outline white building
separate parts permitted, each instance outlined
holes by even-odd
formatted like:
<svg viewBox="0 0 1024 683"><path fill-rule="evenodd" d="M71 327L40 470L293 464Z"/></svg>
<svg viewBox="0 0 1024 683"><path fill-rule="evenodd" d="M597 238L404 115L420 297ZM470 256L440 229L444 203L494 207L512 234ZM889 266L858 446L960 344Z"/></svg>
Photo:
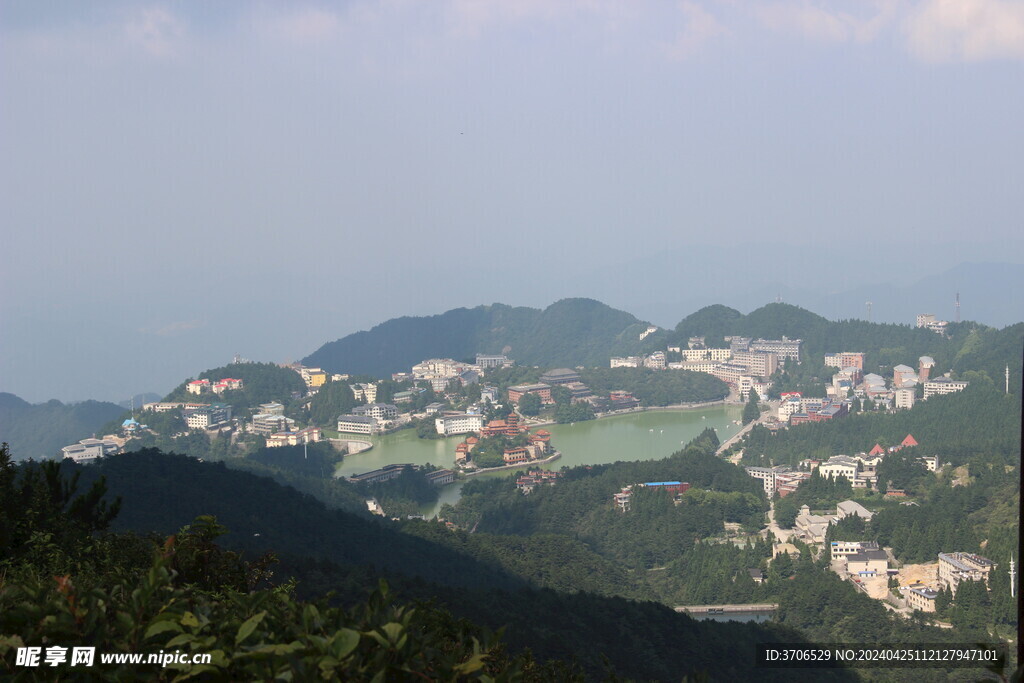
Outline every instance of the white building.
<svg viewBox="0 0 1024 683"><path fill-rule="evenodd" d="M912 388L899 388L894 391L896 409L912 409L915 403L916 397L916 389Z"/></svg>
<svg viewBox="0 0 1024 683"><path fill-rule="evenodd" d="M398 414L398 410L396 406L392 404L373 403L353 408L352 415L364 415L375 419L379 422L394 420Z"/></svg>
<svg viewBox="0 0 1024 683"><path fill-rule="evenodd" d="M643 366L643 358L638 356L632 356L630 357L612 357L610 360L610 368L627 367L637 368Z"/></svg>
<svg viewBox="0 0 1024 683"><path fill-rule="evenodd" d="M249 428L250 432L267 436L279 432L289 432L295 424L295 420L286 417L282 414L272 413L261 413L253 416Z"/></svg>
<svg viewBox="0 0 1024 683"><path fill-rule="evenodd" d="M844 455L833 456L827 461L819 465L817 469L820 476L834 479L839 476L844 476L851 482L856 478L858 470L859 464L857 460Z"/></svg>
<svg viewBox="0 0 1024 683"><path fill-rule="evenodd" d="M938 572L940 581L950 588L954 596L961 581L985 581L987 586L989 574L995 565L992 561L982 556L960 552L938 553Z"/></svg>
<svg viewBox="0 0 1024 683"><path fill-rule="evenodd" d="M952 380L948 377L939 377L934 379L929 380L924 383L924 399L926 400L932 396L937 395L942 395L959 392L968 387L968 382Z"/></svg>
<svg viewBox="0 0 1024 683"><path fill-rule="evenodd" d="M788 359L796 361L800 361L800 347L802 340L797 339L792 341L784 336L782 340L773 340L757 339L750 342L748 347L750 351L755 351L775 354L779 359Z"/></svg>
<svg viewBox="0 0 1024 683"><path fill-rule="evenodd" d="M229 422L231 418L232 409L230 405L218 403L194 407L186 407L183 416L187 426L191 429L206 429Z"/></svg>
<svg viewBox="0 0 1024 683"><path fill-rule="evenodd" d="M98 458L118 453L120 449L117 443L109 439L103 439L103 440L92 438L82 440L78 443L63 447L62 449L63 458L70 459L79 464L85 464L94 462Z"/></svg>
<svg viewBox="0 0 1024 683"><path fill-rule="evenodd" d="M354 399L358 401L363 401L367 403L372 403L376 402L377 386L375 383L357 383L348 385L353 394Z"/></svg>
<svg viewBox="0 0 1024 683"><path fill-rule="evenodd" d="M435 419L435 426L438 433L446 436L474 432L481 432L485 418L481 415L460 414L440 416Z"/></svg>
<svg viewBox="0 0 1024 683"><path fill-rule="evenodd" d="M371 435L377 433L377 422L373 418L359 415L342 415L338 417L337 428L337 432Z"/></svg>

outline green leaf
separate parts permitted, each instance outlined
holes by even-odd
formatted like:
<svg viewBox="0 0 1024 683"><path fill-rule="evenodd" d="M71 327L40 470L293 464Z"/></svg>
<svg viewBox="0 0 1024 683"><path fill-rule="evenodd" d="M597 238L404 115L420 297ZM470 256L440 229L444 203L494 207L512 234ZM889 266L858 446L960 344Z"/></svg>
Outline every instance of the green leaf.
<svg viewBox="0 0 1024 683"><path fill-rule="evenodd" d="M360 641L360 633L352 629L344 628L337 632L331 641L330 648L331 655L339 660L345 658L355 650Z"/></svg>
<svg viewBox="0 0 1024 683"><path fill-rule="evenodd" d="M239 628L235 639L236 645L242 643L256 628L268 612L265 610L258 613L244 622Z"/></svg>
<svg viewBox="0 0 1024 683"><path fill-rule="evenodd" d="M200 624L198 620L194 614L190 611L186 611L183 615L180 621L181 625L194 628L199 626Z"/></svg>
<svg viewBox="0 0 1024 683"><path fill-rule="evenodd" d="M162 633L170 631L181 633L183 630L182 626L174 621L163 620L155 623L150 626L145 633L144 638L148 639L153 636Z"/></svg>

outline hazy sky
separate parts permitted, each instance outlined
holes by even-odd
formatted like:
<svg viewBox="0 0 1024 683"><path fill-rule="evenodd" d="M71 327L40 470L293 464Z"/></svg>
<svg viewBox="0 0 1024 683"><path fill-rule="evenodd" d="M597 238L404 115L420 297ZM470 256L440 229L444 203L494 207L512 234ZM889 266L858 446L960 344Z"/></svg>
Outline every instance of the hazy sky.
<svg viewBox="0 0 1024 683"><path fill-rule="evenodd" d="M1024 2L1004 0L811 1L393 0L327 3L135 2L0 2L0 19L0 388L31 400L123 399L134 391L166 391L186 377L229 361L233 353L272 362L299 359L323 343L398 315L425 314L496 301L541 307L565 296L591 295L641 315L642 303L665 302L658 324L673 324L695 304L746 304L729 291L779 282L840 290L868 282L910 282L966 260L1020 263L1024 172Z"/></svg>

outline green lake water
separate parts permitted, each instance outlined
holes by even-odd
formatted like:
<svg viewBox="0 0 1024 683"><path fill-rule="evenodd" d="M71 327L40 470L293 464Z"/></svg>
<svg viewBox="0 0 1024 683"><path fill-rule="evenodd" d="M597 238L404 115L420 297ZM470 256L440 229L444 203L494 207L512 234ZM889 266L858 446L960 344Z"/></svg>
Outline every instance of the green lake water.
<svg viewBox="0 0 1024 683"><path fill-rule="evenodd" d="M743 407L730 405L683 410L651 410L571 424L551 425L543 427L552 432L552 446L562 453L562 457L544 466L548 469L626 461L661 459L678 450L707 427L715 428L722 442L741 429L734 421L740 419ZM380 468L387 464L406 463L421 465L429 463L441 467L453 467L455 446L464 439L464 435L435 440L418 439L414 430L408 429L369 439L375 444L372 450L345 458L336 471L336 476L348 476ZM455 503L461 495L462 480L441 489L439 503L425 507L424 514L433 516L443 503ZM477 476L508 476L523 470L507 470Z"/></svg>

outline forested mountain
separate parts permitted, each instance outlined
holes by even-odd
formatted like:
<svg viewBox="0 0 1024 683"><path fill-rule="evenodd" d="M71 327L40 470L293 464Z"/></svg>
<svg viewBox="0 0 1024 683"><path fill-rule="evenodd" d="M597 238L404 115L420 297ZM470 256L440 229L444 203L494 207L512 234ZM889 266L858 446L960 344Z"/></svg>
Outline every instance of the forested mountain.
<svg viewBox="0 0 1024 683"><path fill-rule="evenodd" d="M1009 367L1011 387L1021 387L1024 322L998 330L973 322L949 323L946 335L906 325L872 323L861 320L830 321L809 311L788 304L772 303L744 315L733 309L720 305L708 306L684 318L669 336L673 342L685 346L691 336L704 336L709 346L724 346L723 336L735 335L756 338L779 339L785 336L791 339L803 339L800 367L789 366L787 376L777 378L775 391L819 389L831 370L822 367L824 354L842 351L865 352L864 373L873 372L888 376L895 365L902 364L917 367L920 356L931 356L936 364L931 376L951 372L961 375L967 372L981 372L998 385L1003 385L1005 369Z"/></svg>
<svg viewBox="0 0 1024 683"><path fill-rule="evenodd" d="M99 433L102 426L122 413L123 409L116 404L91 400L72 404L64 404L56 400L34 405L10 393L0 393L0 438L10 444L12 451L20 459L53 457L63 447Z"/></svg>
<svg viewBox="0 0 1024 683"><path fill-rule="evenodd" d="M476 353L505 353L519 364L547 366L606 365L610 356L631 354L664 347L664 333L651 334L642 343L638 338L648 325L633 316L590 299L563 299L542 310L496 304L468 309L462 308L427 317L404 317L387 321L367 331L359 332L326 344L301 361L306 365L321 367L331 372L362 373L381 376L408 369L419 361L434 357L473 359Z"/></svg>
<svg viewBox="0 0 1024 683"><path fill-rule="evenodd" d="M123 499L113 529L163 533L201 510L216 516L230 531L218 541L251 557L272 549L281 557L282 578L295 577L303 594L331 589L346 603L359 602L383 575L404 599L432 600L431 613L444 609L492 629L504 628L512 655L528 649L537 660L575 661L578 671L594 681L611 674L643 680L675 680L687 674L706 671L712 680L790 680L790 672L755 670L753 648L757 642L802 642L800 633L772 624L724 624L695 621L666 607L578 591L587 589L610 593L624 570L601 560L583 546L541 536L499 539L452 533L435 523L415 522L397 525L327 510L320 503L268 480L180 456L148 452L118 456L86 468L64 463L61 471L81 473L80 489L86 489L104 476L109 496ZM564 582L563 592L541 588L546 580L537 573L558 567L564 577L593 570L594 576L579 582ZM7 594L0 590L0 606L22 595L11 580ZM847 671L832 671L819 680L855 680ZM525 680L564 679L564 674L536 673ZM226 608L218 602L201 608L211 614ZM208 544L204 555L219 560L215 552ZM187 543L189 535L179 533L180 543ZM276 618L264 628L276 629Z"/></svg>
<svg viewBox="0 0 1024 683"><path fill-rule="evenodd" d="M920 455L939 455L942 462L962 465L979 455L1008 466L1019 466L1021 457L1020 440L1021 399L1019 394L1006 395L989 381L978 378L962 392L934 397L919 403L911 410L888 413L864 412L833 421L804 424L772 434L765 427L757 426L745 437L743 458L746 465L784 464L795 465L804 458L825 459L833 455L867 452L877 443L885 447L897 445L910 433L918 440Z"/></svg>

